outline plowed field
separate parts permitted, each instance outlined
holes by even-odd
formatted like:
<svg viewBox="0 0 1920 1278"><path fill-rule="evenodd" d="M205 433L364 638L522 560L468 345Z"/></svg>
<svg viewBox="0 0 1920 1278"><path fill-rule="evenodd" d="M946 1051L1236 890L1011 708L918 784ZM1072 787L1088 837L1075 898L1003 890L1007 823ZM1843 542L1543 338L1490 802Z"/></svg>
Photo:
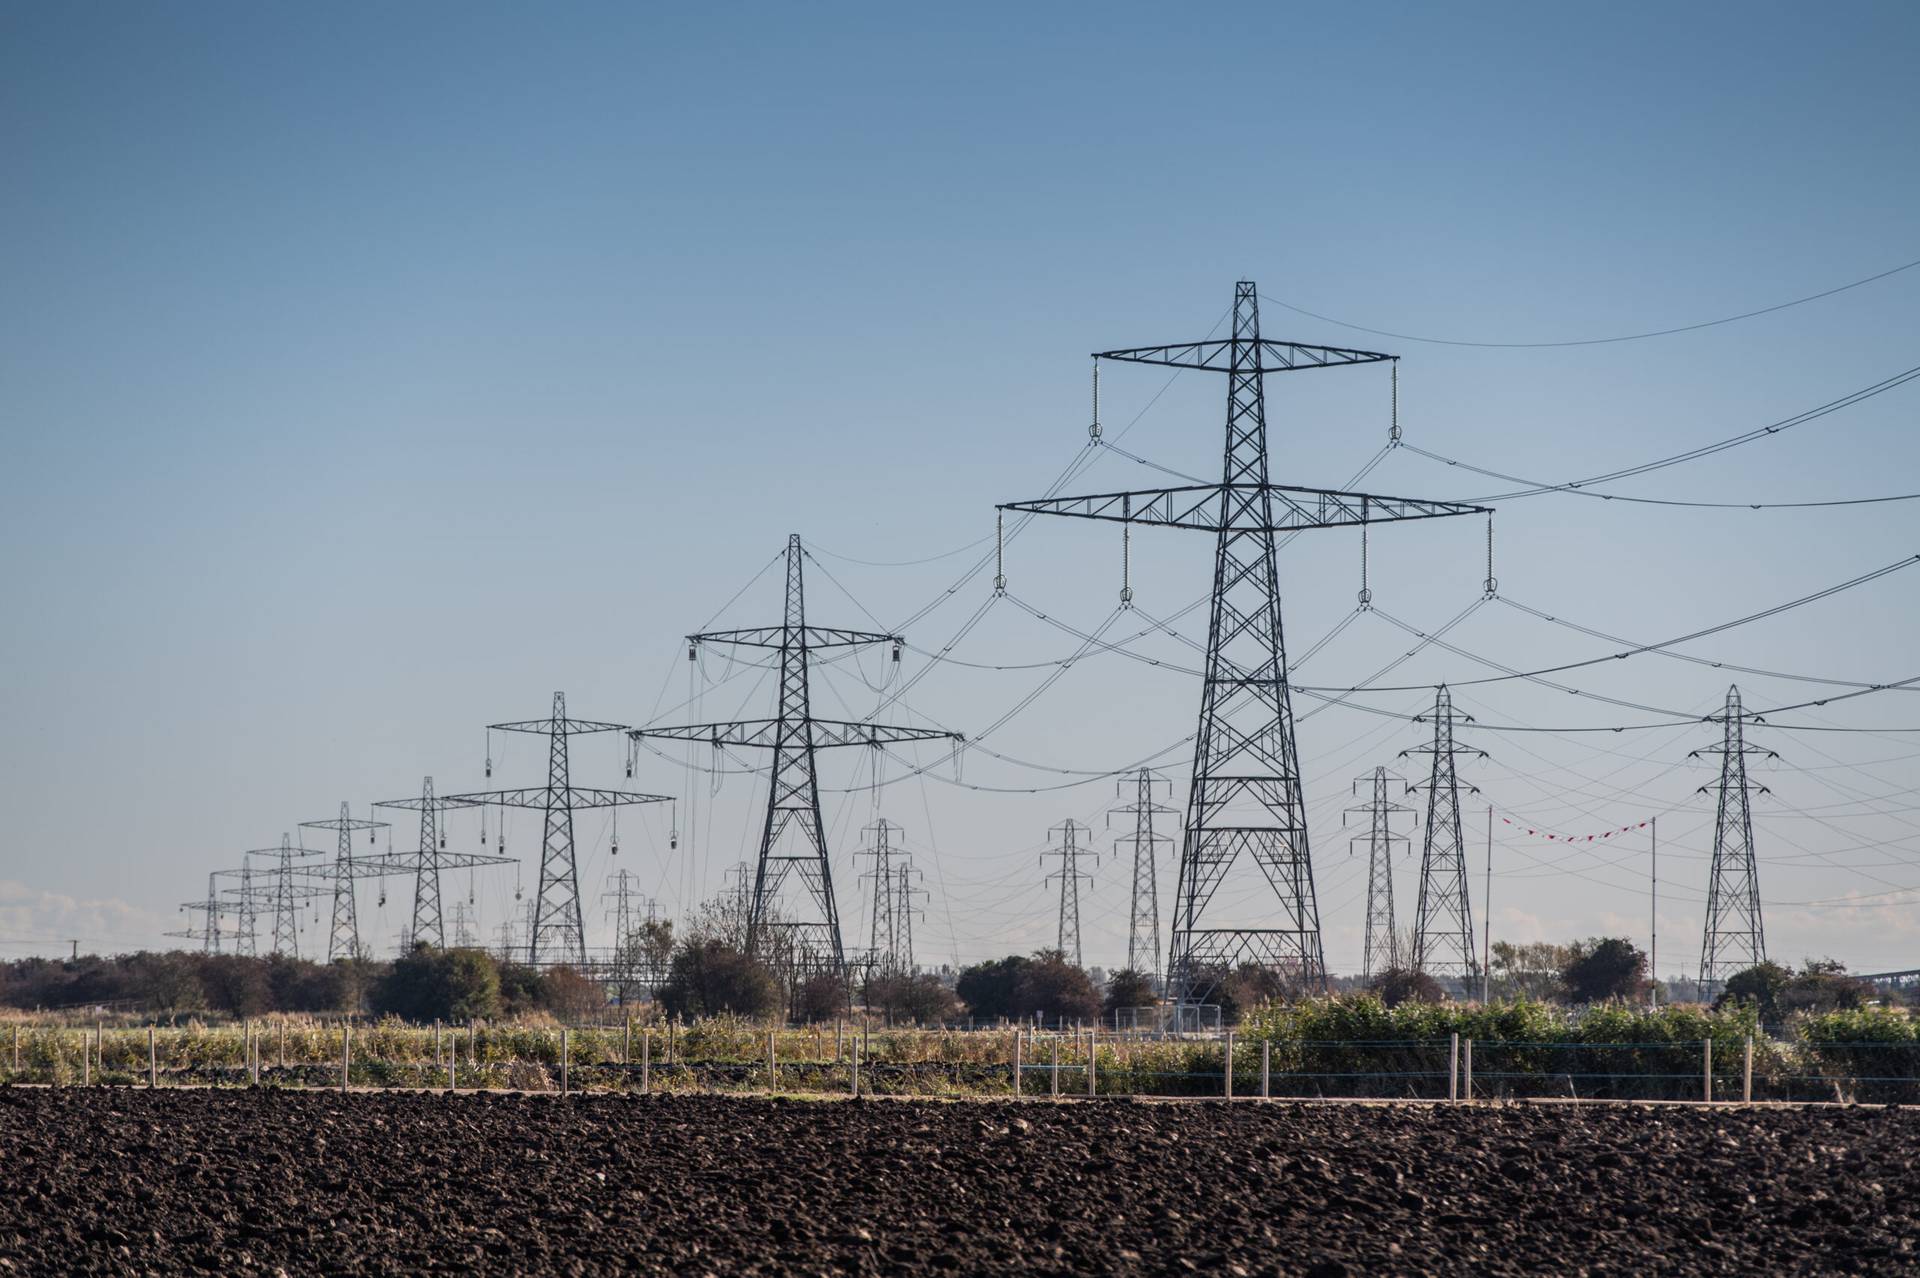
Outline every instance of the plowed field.
<svg viewBox="0 0 1920 1278"><path fill-rule="evenodd" d="M1610 1107L1470 1108L1269 1104L806 1102L705 1098L14 1089L0 1089L0 1273L640 1273L1399 1274L1920 1273L1920 1119L1902 1110L1715 1110Z"/></svg>

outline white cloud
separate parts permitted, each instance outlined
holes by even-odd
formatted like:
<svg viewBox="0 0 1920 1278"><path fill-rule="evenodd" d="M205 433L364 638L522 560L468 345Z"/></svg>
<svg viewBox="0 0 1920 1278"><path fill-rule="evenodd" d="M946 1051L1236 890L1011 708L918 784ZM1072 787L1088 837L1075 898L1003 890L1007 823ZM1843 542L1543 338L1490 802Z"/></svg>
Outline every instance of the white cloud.
<svg viewBox="0 0 1920 1278"><path fill-rule="evenodd" d="M182 926L182 920L155 913L116 898L82 898L41 890L17 881L0 879L0 956L19 957L34 954L65 954L75 938L82 952L123 952L143 948L162 948L172 943L163 934Z"/></svg>

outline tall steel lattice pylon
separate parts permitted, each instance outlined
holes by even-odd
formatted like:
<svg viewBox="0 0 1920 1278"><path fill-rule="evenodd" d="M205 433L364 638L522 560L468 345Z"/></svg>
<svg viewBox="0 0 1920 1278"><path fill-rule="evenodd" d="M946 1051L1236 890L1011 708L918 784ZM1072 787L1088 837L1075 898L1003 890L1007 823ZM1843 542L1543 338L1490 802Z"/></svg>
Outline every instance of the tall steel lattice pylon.
<svg viewBox="0 0 1920 1278"><path fill-rule="evenodd" d="M579 888L574 821L574 811L670 801L670 796L580 787L572 785L568 742L573 735L631 731L628 725L568 718L564 692L554 692L550 719L491 724L488 730L548 736L548 782L546 787L482 792L448 796L448 802L466 805L488 804L542 811L543 833L539 882L530 913L528 961L535 966L545 960L579 964L586 960L583 902ZM487 772L491 775L491 749L489 745Z"/></svg>
<svg viewBox="0 0 1920 1278"><path fill-rule="evenodd" d="M1468 886L1457 771L1456 717L1471 722L1470 716L1456 716L1448 689L1443 685L1436 693L1431 744L1402 754L1429 753L1431 769L1426 790L1426 819L1411 967L1428 975L1456 977L1470 985L1479 972ZM1484 758L1484 752L1468 748L1467 752Z"/></svg>
<svg viewBox="0 0 1920 1278"><path fill-rule="evenodd" d="M215 872L215 877L237 878L239 887L222 889L222 896L232 896L235 900L235 926L232 953L245 957L257 957L258 900L250 862L244 862L239 869Z"/></svg>
<svg viewBox="0 0 1920 1278"><path fill-rule="evenodd" d="M336 856L330 870L333 897L327 961L362 956L358 929L355 885L359 877L373 877L390 872L384 861L369 857L356 859L353 854L353 833L366 829L371 840L379 829L388 828L387 822L354 819L350 815L350 804L343 800L337 820L302 822L300 828L327 829L337 831Z"/></svg>
<svg viewBox="0 0 1920 1278"><path fill-rule="evenodd" d="M1368 832L1364 839L1350 839L1350 849L1365 843L1369 858L1369 867L1362 975L1367 977L1402 966L1396 930L1393 882L1393 845L1409 841L1392 830L1393 815L1412 813L1412 808L1389 800L1390 781L1405 786L1404 780L1384 767L1376 767L1370 775L1355 780L1354 793L1363 782L1370 784L1370 800L1367 805L1346 809L1347 813L1366 816Z"/></svg>
<svg viewBox="0 0 1920 1278"><path fill-rule="evenodd" d="M864 831L869 837L869 846L861 855L873 858L874 868L864 876L874 882L868 959L874 972L889 975L911 972L914 966L912 935L913 898L917 891L912 885L913 867L907 849L894 841L902 828L883 818Z"/></svg>
<svg viewBox="0 0 1920 1278"><path fill-rule="evenodd" d="M1760 718L1744 713L1737 685L1728 689L1723 715L1723 743L1693 753L1720 755L1721 770L1717 788L1717 812L1699 980L1711 992L1721 987L1728 976L1766 961L1765 945L1750 802L1750 789L1768 790L1748 782L1747 756L1777 757L1771 752L1746 744L1744 733L1746 721L1761 722Z"/></svg>
<svg viewBox="0 0 1920 1278"><path fill-rule="evenodd" d="M249 886L246 890L259 894L270 902L273 918L272 954L298 958L299 954L299 933L298 920L301 903L326 894L327 889L311 881L319 867L313 859L324 854L320 851L295 844L290 833L285 833L279 847L251 849L246 855L272 859L273 863L269 885L264 892Z"/></svg>
<svg viewBox="0 0 1920 1278"><path fill-rule="evenodd" d="M1114 815L1133 817L1133 831L1115 839L1116 849L1131 846L1132 886L1129 920L1128 969L1158 983L1161 971L1160 919L1157 880L1157 865L1162 845L1171 845L1171 837L1155 833L1155 815L1173 815L1177 809L1154 802L1154 787L1171 785L1143 767L1131 778L1118 783L1119 796L1125 798L1131 788L1134 801L1109 813L1109 822Z"/></svg>
<svg viewBox="0 0 1920 1278"><path fill-rule="evenodd" d="M180 910L189 914L189 923L181 930L164 933L170 937L201 941L205 953L220 954L222 950L221 916L224 910L216 882L220 872L213 872L208 875L207 897L203 900L183 903ZM194 925L193 918L196 914L200 920L199 927Z"/></svg>
<svg viewBox="0 0 1920 1278"><path fill-rule="evenodd" d="M957 738L957 734L937 730L817 718L811 709L809 668L813 654L825 649L890 644L897 662L904 640L900 635L815 626L806 622L803 563L809 557L798 534L790 535L785 552L785 607L782 625L689 634L689 659L696 659L701 644L756 648L779 654L779 715L775 719L638 728L633 737L701 741L717 747L752 747L771 749L769 794L748 919L748 949L799 969L826 969L843 976L847 965L819 797L815 752L821 748ZM778 909L788 874L797 869L805 886L811 917Z"/></svg>
<svg viewBox="0 0 1920 1278"><path fill-rule="evenodd" d="M1081 859L1091 857L1097 865L1098 855L1079 842L1087 828L1070 819L1049 831L1050 836L1058 836L1058 846L1042 854L1042 865L1048 857L1060 857L1061 868L1045 877L1049 883L1057 878L1060 883L1057 940L1057 950L1076 966L1084 966L1080 922L1080 886L1083 881L1091 881L1092 876L1079 869Z"/></svg>
<svg viewBox="0 0 1920 1278"><path fill-rule="evenodd" d="M417 850L379 859L379 873L410 874L414 877L413 905L402 948L425 945L431 948L445 948L445 921L442 900L442 871L453 869L508 863L510 856L448 851L444 815L451 810L478 806L478 800L470 796L436 796L433 777L423 777L421 796L377 802L376 807L419 812L419 833Z"/></svg>
<svg viewBox="0 0 1920 1278"><path fill-rule="evenodd" d="M1277 533L1487 512L1485 507L1276 485L1270 482L1264 394L1266 375L1396 359L1374 352L1262 340L1255 285L1244 280L1235 286L1231 339L1095 353L1104 359L1226 374L1226 435L1222 483L1007 503L1000 510L1210 531L1216 535L1215 566L1202 698L1172 927L1169 982L1173 995L1185 1002L1203 1001L1230 967L1251 962L1284 972L1309 985L1324 985L1325 970L1290 698L1275 551ZM1277 899L1278 913L1258 911L1255 925L1216 924L1206 913L1241 854L1251 854Z"/></svg>

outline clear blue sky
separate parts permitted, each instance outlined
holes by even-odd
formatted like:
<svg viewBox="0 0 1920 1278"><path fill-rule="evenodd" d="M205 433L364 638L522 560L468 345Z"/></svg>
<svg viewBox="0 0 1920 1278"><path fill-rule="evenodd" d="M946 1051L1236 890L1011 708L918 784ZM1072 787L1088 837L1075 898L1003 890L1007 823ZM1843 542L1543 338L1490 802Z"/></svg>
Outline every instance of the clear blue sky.
<svg viewBox="0 0 1920 1278"><path fill-rule="evenodd" d="M1920 364L1920 270L1748 322L1652 341L1537 351L1401 343L1287 313L1282 302L1373 327L1444 337L1543 342L1679 325L1793 299L1918 257L1912 6L1302 6L804 7L13 5L0 14L0 529L2 533L0 953L152 945L212 870L339 805L481 783L482 723L542 714L555 687L585 716L639 722L686 695L680 635L705 620L798 530L858 600L891 624L941 592L971 560L868 568L954 549L991 531L993 503L1037 494L1086 442L1087 351L1204 336L1243 277L1261 283L1268 335L1398 352L1408 442L1532 478L1565 479L1739 433ZM1917 551L1913 504L1781 512L1681 510L1543 496L1502 511L1498 574L1508 597L1635 640L1663 638L1783 600ZM1914 736L1791 738L1758 815L1770 938L1780 958L1830 953L1866 968L1920 965L1920 907L1790 905L1920 884ZM909 828L932 894L918 933L923 961L964 961L1048 942L1053 916L1035 853L1054 823L1103 818L1110 782L1028 797L927 782L888 786L879 812ZM1662 973L1696 958L1705 873L1697 731L1487 740L1478 801L1580 833L1664 811ZM1915 489L1914 390L1901 389L1772 441L1622 485L1620 492L1744 501L1868 496ZM1081 662L986 744L1024 760L1101 771L1192 731L1193 681L1105 656ZM1688 650L1765 668L1872 681L1911 677L1916 578L1899 576ZM1519 940L1647 930L1643 849L1583 860L1501 836L1493 933ZM1330 963L1357 968L1363 882L1338 820L1350 779L1418 741L1404 722L1338 709L1301 722ZM1386 377L1364 368L1273 393L1276 480L1337 487L1385 441ZM1462 522L1380 529L1371 542L1376 603L1425 630L1478 596L1482 530ZM1182 471L1218 467L1220 385L1112 369L1102 414L1129 448ZM756 820L750 777L701 796L701 833L669 857L659 813L634 821L621 855L671 912L717 889ZM1016 595L1084 630L1112 609L1120 548L1110 530L1064 523L1031 528L1008 553ZM1358 539L1325 532L1287 550L1287 623L1298 654L1353 607ZM972 732L994 721L1044 674L941 667L908 697L916 712ZM1725 694L1723 672L1649 657L1567 678L1635 703L1705 712ZM1489 658L1532 667L1609 647L1490 604L1448 637ZM1172 533L1135 540L1139 604L1162 617L1205 591L1205 540ZM1651 715L1512 683L1462 697L1487 722L1612 724ZM1074 639L999 605L954 654L991 665L1066 656ZM1383 619L1363 616L1299 673L1303 682L1353 683L1412 644ZM1499 489L1401 451L1367 477L1373 491L1461 498ZM1123 957L1125 872L1109 855L1086 904L1089 962ZM865 917L852 849L871 802L831 798L845 913ZM1920 726L1920 703L1897 692L1820 711L1835 723ZM975 577L911 636L938 649L987 594ZM1481 673L1466 659L1428 649L1387 681L1414 684ZM975 756L966 783L1026 787L1072 779ZM599 824L583 829L585 892L597 895L611 864ZM1156 481L1109 457L1079 481L1091 490ZM512 902L498 871L474 890L489 935ZM1809 684L1742 678L1753 704L1801 701ZM582 777L619 780L617 748L587 741ZM636 785L683 793L684 771L650 756ZM726 619L772 619L778 595L765 580ZM532 747L507 756L495 781L539 780ZM753 709L752 680L733 679L705 708ZM822 580L816 618L865 622ZM400 923L402 888L368 931ZM853 711L875 698L839 671ZM1420 694L1368 701L1404 714Z"/></svg>

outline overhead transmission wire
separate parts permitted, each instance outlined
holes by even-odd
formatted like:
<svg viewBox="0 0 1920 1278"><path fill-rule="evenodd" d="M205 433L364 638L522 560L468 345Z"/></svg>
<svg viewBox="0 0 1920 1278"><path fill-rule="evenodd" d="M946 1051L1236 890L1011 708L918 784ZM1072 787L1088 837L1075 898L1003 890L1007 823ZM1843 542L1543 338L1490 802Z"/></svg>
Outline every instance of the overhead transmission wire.
<svg viewBox="0 0 1920 1278"><path fill-rule="evenodd" d="M1341 327L1406 341L1428 344L1497 349L1541 349L1613 344L1686 333L1755 318L1819 300L1882 280L1920 265L1920 258L1863 278L1777 304L1722 317L1688 324L1596 338L1524 342L1469 340L1416 335L1367 326L1330 317L1278 299L1272 299L1277 305L1299 314Z"/></svg>
<svg viewBox="0 0 1920 1278"><path fill-rule="evenodd" d="M1445 465L1525 487L1469 499L1474 503L1508 501L1551 493L1565 493L1609 501L1681 507L1761 509L1778 508L1814 508L1874 504L1915 499L1920 493L1864 498L1793 502L1715 502L1644 497L1589 491L1593 485L1609 483L1689 462L1771 437L1879 395L1920 378L1919 365L1827 403L1755 429L1670 456L1571 481L1550 483L1529 479L1449 457L1403 442L1399 446L1407 451Z"/></svg>

